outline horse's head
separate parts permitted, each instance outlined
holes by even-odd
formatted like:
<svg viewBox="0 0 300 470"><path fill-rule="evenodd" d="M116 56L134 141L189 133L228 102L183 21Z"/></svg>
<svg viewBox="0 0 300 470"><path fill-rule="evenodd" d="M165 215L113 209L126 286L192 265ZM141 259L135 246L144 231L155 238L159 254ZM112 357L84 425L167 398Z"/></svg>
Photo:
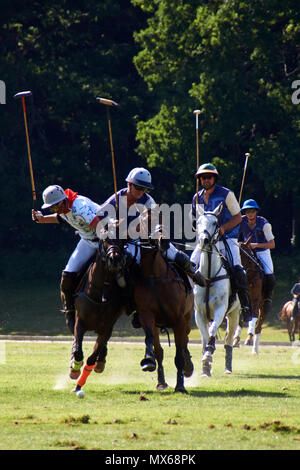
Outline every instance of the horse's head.
<svg viewBox="0 0 300 470"><path fill-rule="evenodd" d="M263 272L260 261L258 259L255 253L250 246L251 240L252 235L250 235L246 242L241 242L239 243L240 247L240 251L242 264L247 273L252 272Z"/></svg>
<svg viewBox="0 0 300 470"><path fill-rule="evenodd" d="M213 211L204 211L203 207L199 205L197 208L198 217L197 222L197 232L198 240L201 249L206 247L212 245L218 236L218 230L219 224L218 219L223 207L222 203Z"/></svg>
<svg viewBox="0 0 300 470"><path fill-rule="evenodd" d="M114 273L119 272L123 268L125 263L124 248L124 240L117 239L115 234L116 221L112 222L114 223L108 224L107 229L103 229L101 232L102 245L102 252L106 261L108 270L109 272Z"/></svg>

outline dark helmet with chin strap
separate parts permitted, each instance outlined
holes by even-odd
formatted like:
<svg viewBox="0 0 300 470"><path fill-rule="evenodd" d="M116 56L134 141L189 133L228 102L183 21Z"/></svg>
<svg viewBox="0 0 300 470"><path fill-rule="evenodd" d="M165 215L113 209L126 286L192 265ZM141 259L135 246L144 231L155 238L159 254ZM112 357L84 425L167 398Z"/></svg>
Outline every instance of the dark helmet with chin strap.
<svg viewBox="0 0 300 470"><path fill-rule="evenodd" d="M202 164L198 169L196 173L196 177L199 177L204 174L208 174L210 173L215 175L216 179L218 178L219 174L216 168L213 164L209 163L204 163L206 164Z"/></svg>

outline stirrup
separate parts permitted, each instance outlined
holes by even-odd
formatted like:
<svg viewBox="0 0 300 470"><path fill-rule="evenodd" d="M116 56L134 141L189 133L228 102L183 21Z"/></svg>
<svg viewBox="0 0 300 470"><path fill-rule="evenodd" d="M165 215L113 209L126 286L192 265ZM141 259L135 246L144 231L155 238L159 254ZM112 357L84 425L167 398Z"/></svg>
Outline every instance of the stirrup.
<svg viewBox="0 0 300 470"><path fill-rule="evenodd" d="M75 313L75 308L71 308L73 309L63 309L59 310L60 312L61 313L66 315L70 313Z"/></svg>

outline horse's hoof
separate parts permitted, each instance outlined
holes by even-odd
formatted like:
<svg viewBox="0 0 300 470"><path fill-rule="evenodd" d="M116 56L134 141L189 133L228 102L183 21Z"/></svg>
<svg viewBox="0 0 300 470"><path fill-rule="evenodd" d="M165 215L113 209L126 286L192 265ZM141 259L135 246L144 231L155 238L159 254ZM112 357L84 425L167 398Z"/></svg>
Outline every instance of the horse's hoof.
<svg viewBox="0 0 300 470"><path fill-rule="evenodd" d="M98 373L102 373L104 371L105 367L105 361L98 361L100 362L96 362L96 365L94 369L94 372Z"/></svg>
<svg viewBox="0 0 300 470"><path fill-rule="evenodd" d="M70 368L69 375L70 379L75 380L76 380L80 377L81 371L79 370L75 370L72 368Z"/></svg>
<svg viewBox="0 0 300 470"><path fill-rule="evenodd" d="M232 370L228 369L225 369L224 374L229 375L233 374L232 373Z"/></svg>
<svg viewBox="0 0 300 470"><path fill-rule="evenodd" d="M248 346L252 346L253 344L253 336L252 334L248 334L248 335L244 343L244 345Z"/></svg>
<svg viewBox="0 0 300 470"><path fill-rule="evenodd" d="M189 351L184 351L184 361L183 376L187 378L192 376L194 369L193 362L192 364L191 357Z"/></svg>
<svg viewBox="0 0 300 470"><path fill-rule="evenodd" d="M164 391L167 387L168 389L168 384L166 383L158 383L156 387L157 391Z"/></svg>
<svg viewBox="0 0 300 470"><path fill-rule="evenodd" d="M154 359L148 358L144 358L141 362L140 364L142 368L142 371L147 371L152 372L156 370L156 363Z"/></svg>
<svg viewBox="0 0 300 470"><path fill-rule="evenodd" d="M240 346L239 341L240 343L240 337L236 337L233 342L233 347L235 348L239 348Z"/></svg>
<svg viewBox="0 0 300 470"><path fill-rule="evenodd" d="M177 387L176 385L175 392L176 393L188 394L188 393L184 386L179 386Z"/></svg>
<svg viewBox="0 0 300 470"><path fill-rule="evenodd" d="M211 363L213 360L212 353L210 351L206 351L203 356L202 359L202 363L204 362Z"/></svg>

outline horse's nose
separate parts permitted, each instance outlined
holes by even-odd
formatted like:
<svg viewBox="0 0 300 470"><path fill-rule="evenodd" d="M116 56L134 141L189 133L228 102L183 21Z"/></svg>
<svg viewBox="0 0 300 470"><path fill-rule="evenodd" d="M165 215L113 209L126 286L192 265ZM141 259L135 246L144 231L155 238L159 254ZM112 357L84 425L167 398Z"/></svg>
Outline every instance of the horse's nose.
<svg viewBox="0 0 300 470"><path fill-rule="evenodd" d="M202 236L200 240L202 242L202 246L206 246L209 242L209 238L206 236Z"/></svg>

